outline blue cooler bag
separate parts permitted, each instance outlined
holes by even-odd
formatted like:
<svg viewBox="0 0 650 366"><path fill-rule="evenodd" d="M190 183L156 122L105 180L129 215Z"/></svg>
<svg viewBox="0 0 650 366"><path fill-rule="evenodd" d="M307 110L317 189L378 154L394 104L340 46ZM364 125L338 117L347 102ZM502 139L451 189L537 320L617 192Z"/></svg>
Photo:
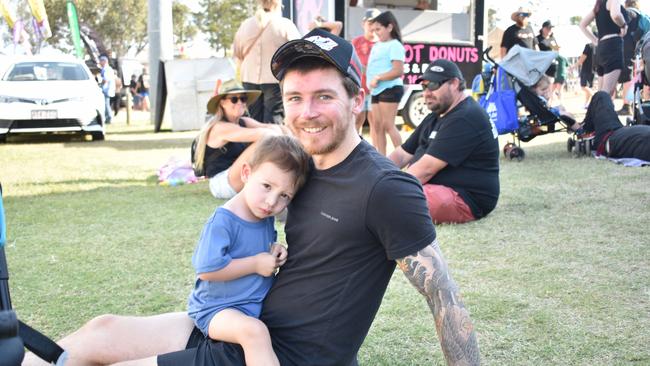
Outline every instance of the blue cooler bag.
<svg viewBox="0 0 650 366"><path fill-rule="evenodd" d="M518 118L516 102L516 95L508 78L506 73L501 68L497 68L496 75L493 76L490 89L487 94L480 99L479 103L488 114L491 122L495 125L499 134L509 133L518 129Z"/></svg>

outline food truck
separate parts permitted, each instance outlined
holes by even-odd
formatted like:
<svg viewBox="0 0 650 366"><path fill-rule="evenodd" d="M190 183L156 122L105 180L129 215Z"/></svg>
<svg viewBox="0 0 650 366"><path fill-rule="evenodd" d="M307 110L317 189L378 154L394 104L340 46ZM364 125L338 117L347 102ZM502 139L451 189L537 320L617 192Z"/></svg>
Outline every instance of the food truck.
<svg viewBox="0 0 650 366"><path fill-rule="evenodd" d="M485 0L427 0L421 1L427 9L423 10L416 8L419 0L284 0L284 14L293 20L302 34L309 32L308 25L318 16L328 20L337 20L343 23L342 37L348 40L363 34L362 18L368 8L376 8L382 11L390 10L395 16L401 29L405 50L404 77L405 93L398 107L405 124L415 128L429 112L423 100L421 87L416 82L417 77L426 69L429 63L437 59L447 59L458 64L465 77L469 87L475 75L481 73L483 43L485 31L484 14Z"/></svg>

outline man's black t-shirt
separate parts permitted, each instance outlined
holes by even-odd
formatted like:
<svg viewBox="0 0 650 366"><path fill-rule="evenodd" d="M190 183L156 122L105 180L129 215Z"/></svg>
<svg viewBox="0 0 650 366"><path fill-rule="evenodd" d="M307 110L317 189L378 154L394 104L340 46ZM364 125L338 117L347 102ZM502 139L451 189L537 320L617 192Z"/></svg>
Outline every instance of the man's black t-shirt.
<svg viewBox="0 0 650 366"><path fill-rule="evenodd" d="M514 24L509 27L505 31L502 38L501 47L505 47L508 52L516 43L522 47L530 49L534 49L537 44L537 40L534 32L531 26L529 25L524 28L520 28L517 24Z"/></svg>
<svg viewBox="0 0 650 366"><path fill-rule="evenodd" d="M402 146L406 152L413 155L410 165L420 159L425 153L449 163L448 165L432 177L427 183L447 186L457 191L471 209L473 214L477 219L486 215L493 210L497 202L500 188L499 183L499 161L498 133L485 112L472 98L468 97L441 118L433 113L428 115Z"/></svg>
<svg viewBox="0 0 650 366"><path fill-rule="evenodd" d="M306 184L291 202L285 228L289 254L265 300L261 318L269 329L276 354L282 365L350 365L356 363L356 355L372 323L395 267L395 260L416 253L434 240L436 236L421 186L414 177L398 170L390 160L380 154L363 140L344 161L327 170L313 170ZM159 365L243 365L243 353L238 345L204 340L197 348L159 357Z"/></svg>

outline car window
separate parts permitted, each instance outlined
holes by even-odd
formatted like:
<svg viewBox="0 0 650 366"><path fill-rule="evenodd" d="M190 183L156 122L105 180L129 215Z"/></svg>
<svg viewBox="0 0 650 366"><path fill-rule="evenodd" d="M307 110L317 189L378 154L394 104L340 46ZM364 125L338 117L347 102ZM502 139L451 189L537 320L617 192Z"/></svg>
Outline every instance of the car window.
<svg viewBox="0 0 650 366"><path fill-rule="evenodd" d="M53 81L88 80L89 76L81 64L66 62L23 62L15 65L8 74L5 80L12 81Z"/></svg>

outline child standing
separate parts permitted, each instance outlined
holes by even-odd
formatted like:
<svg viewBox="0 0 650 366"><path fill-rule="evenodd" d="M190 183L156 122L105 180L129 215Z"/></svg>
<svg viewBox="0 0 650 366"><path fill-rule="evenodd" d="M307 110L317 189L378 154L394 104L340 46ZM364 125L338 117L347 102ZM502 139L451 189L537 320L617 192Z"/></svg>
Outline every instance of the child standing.
<svg viewBox="0 0 650 366"><path fill-rule="evenodd" d="M276 242L277 234L274 228L274 216L284 210L296 192L305 182L309 167L309 158L295 138L287 136L272 136L262 139L249 161L243 165L241 174L244 185L243 189L221 207L218 207L204 228L192 258L197 275L195 286L188 300L188 313L200 330L211 339L240 344L244 348L246 365L280 365L273 351L268 330L259 319L263 299L271 286L276 269L285 263L288 251Z"/></svg>
<svg viewBox="0 0 650 366"><path fill-rule="evenodd" d="M370 122L370 133L374 147L382 154L386 156L386 133L389 135L394 147L401 146L402 142L400 134L395 125L395 121L398 105L404 93L402 77L405 57L405 50L402 44L400 28L394 16L390 11L385 11L372 20L373 30L378 40L371 49L366 72L368 87L371 91L371 109L373 118Z"/></svg>

